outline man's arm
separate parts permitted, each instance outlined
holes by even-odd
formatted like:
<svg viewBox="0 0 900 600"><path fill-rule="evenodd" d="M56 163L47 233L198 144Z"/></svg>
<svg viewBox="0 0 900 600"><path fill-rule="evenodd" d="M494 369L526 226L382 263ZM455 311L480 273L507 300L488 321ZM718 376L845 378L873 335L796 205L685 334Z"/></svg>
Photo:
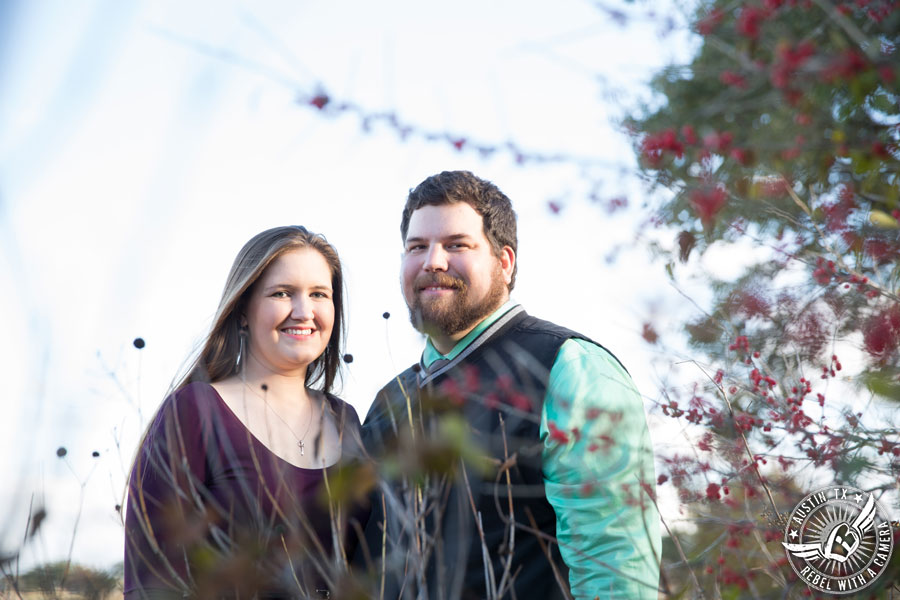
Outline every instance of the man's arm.
<svg viewBox="0 0 900 600"><path fill-rule="evenodd" d="M562 556L568 567L571 590L574 598L619 598L656 600L661 546L658 511L645 490L655 493L655 473L652 450L641 397L629 375L613 356L601 347L583 340L571 339L563 344L551 371L542 417L543 467L547 497L557 516L557 535Z"/></svg>

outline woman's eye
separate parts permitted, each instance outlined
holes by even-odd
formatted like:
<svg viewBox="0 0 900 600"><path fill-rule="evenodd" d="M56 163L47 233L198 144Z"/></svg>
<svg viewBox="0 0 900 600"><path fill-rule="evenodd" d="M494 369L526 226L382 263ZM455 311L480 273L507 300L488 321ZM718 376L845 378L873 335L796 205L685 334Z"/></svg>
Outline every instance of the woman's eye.
<svg viewBox="0 0 900 600"><path fill-rule="evenodd" d="M283 290L279 290L281 291L277 291L272 294L272 297L279 298L284 298L289 297L289 293Z"/></svg>
<svg viewBox="0 0 900 600"><path fill-rule="evenodd" d="M327 293L323 292L314 292L311 296L318 298L323 298L327 299L329 297Z"/></svg>

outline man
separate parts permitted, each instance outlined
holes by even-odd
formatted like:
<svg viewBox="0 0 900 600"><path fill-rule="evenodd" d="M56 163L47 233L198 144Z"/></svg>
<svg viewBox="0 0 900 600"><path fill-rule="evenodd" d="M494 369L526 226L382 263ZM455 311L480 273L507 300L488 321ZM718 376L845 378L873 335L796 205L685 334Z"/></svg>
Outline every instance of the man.
<svg viewBox="0 0 900 600"><path fill-rule="evenodd" d="M384 556L375 571L388 598L413 596L427 586L430 598L565 598L564 587L576 598L657 598L660 544L653 460L641 398L625 368L606 349L579 334L531 316L508 298L516 279L516 219L509 200L496 186L467 172L444 172L427 179L409 193L400 225L404 246L400 281L413 325L428 337L420 362L393 379L379 393L366 418L363 432L368 446L389 472L407 474L381 489L366 531L371 563Z"/></svg>

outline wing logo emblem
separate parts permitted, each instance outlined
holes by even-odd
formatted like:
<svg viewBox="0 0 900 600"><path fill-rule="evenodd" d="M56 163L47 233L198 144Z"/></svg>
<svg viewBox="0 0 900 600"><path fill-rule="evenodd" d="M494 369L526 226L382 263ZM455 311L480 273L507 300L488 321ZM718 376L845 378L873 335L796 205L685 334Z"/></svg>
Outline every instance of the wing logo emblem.
<svg viewBox="0 0 900 600"><path fill-rule="evenodd" d="M855 488L835 486L821 489L808 495L796 506L788 519L783 545L792 568L801 580L812 589L833 594L854 594L868 586L878 578L888 563L893 549L893 530L889 519L872 494L863 492Z"/></svg>
<svg viewBox="0 0 900 600"><path fill-rule="evenodd" d="M841 522L834 526L826 538L818 543L781 543L795 557L805 559L822 558L844 563L858 550L865 531L873 524L875 513L875 504L874 497L870 494L864 508L852 523Z"/></svg>

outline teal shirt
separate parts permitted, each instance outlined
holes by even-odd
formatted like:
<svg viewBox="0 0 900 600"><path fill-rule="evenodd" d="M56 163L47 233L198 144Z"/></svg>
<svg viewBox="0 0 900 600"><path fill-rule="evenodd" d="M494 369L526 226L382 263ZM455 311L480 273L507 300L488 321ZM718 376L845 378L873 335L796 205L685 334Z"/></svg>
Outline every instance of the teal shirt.
<svg viewBox="0 0 900 600"><path fill-rule="evenodd" d="M564 342L552 366L542 412L540 429L543 442L543 465L546 496L557 516L557 536L562 556L568 567L571 592L575 599L618 598L657 600L661 546L658 510L643 489L648 489L655 495L655 473L652 450L641 397L631 378L614 357L601 347L583 340L571 339ZM481 322L446 355L440 354L428 339L422 356L426 367L438 359L454 359L484 330L516 304L509 301Z"/></svg>

